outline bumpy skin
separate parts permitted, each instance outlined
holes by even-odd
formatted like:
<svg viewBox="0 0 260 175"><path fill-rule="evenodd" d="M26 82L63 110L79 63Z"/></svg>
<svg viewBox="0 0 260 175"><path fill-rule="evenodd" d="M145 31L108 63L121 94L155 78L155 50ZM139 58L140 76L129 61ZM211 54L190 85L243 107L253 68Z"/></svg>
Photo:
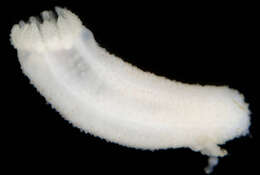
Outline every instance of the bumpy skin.
<svg viewBox="0 0 260 175"><path fill-rule="evenodd" d="M41 27L42 23L38 25L38 36L36 28L29 26L27 30L33 29L33 33L37 44L30 44L32 38L23 38L20 34L23 26L14 27L11 37L12 42L18 53L23 72L28 76L31 82L53 107L67 120L77 127L87 132L113 142L130 147L153 150L170 148L187 147L200 152L209 156L224 156L227 151L219 149L218 144L222 144L231 139L247 134L250 123L248 105L244 102L244 98L238 91L226 87L191 85L169 80L140 70L135 67L108 53L97 45L91 32L86 28L82 26L78 18L70 12L60 9L62 15L58 16L58 22L63 20L63 24L57 25L55 19L50 26ZM71 36L66 36L70 33L64 29L71 23L75 24L71 30ZM49 34L50 30L57 32ZM49 28L47 33L45 28ZM69 42L64 45L64 41Z"/></svg>

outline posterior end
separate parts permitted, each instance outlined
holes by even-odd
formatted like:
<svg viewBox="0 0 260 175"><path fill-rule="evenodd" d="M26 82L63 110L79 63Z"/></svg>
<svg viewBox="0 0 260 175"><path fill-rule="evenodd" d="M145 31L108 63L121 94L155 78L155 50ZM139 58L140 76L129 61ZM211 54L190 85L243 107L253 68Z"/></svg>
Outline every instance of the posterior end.
<svg viewBox="0 0 260 175"><path fill-rule="evenodd" d="M209 157L208 161L208 165L204 170L206 174L209 174L213 172L214 168L218 163L219 161L218 157Z"/></svg>

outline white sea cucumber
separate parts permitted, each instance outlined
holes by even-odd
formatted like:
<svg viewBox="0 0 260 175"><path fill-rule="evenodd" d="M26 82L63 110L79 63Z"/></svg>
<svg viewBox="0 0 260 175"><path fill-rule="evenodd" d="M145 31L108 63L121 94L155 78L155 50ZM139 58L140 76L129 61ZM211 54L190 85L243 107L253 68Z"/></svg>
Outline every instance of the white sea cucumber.
<svg viewBox="0 0 260 175"><path fill-rule="evenodd" d="M217 145L224 144L226 141L249 134L250 112L242 94L236 90L223 86L206 86L185 84L164 78L141 70L108 53L97 44L91 31L84 27L78 17L67 9L56 8L57 17L53 12L48 11L42 12L43 23L32 16L28 23L21 22L13 27L11 33L11 43L17 49L19 61L25 75L29 77L30 81L54 108L67 120L77 127L82 129L86 132L125 146L151 150L173 148L187 147L210 157L207 172L211 172L213 167L217 164L217 157L225 156L228 152Z"/></svg>

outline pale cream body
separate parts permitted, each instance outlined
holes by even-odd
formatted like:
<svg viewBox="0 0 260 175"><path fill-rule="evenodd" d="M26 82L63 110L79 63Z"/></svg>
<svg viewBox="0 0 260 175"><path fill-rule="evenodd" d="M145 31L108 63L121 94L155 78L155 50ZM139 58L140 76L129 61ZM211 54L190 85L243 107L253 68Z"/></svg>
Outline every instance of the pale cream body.
<svg viewBox="0 0 260 175"><path fill-rule="evenodd" d="M226 87L191 85L170 80L141 70L108 53L96 43L91 32L77 21L77 18L73 18L73 24L78 24L78 30L71 29L72 36L66 36L70 33L61 29L67 26L66 20L72 20L64 15L65 23L55 26L55 21L45 27L40 28L41 35L35 38L37 44L22 44L31 41L19 35L19 29L15 29L11 35L13 44L17 49L23 72L28 76L31 82L53 107L67 120L77 127L94 135L119 144L131 147L150 150L172 148L187 147L212 157L224 156L227 152L221 149L218 145L237 137L248 134L250 121L248 105L244 101L244 97L236 90ZM61 12L71 15L69 11ZM38 32L33 32L35 37Z"/></svg>

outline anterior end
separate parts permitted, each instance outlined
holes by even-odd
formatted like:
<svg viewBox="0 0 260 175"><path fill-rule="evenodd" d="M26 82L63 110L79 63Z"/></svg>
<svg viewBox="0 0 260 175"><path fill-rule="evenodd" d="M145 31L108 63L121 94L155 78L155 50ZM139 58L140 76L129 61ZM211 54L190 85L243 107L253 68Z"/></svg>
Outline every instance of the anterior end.
<svg viewBox="0 0 260 175"><path fill-rule="evenodd" d="M79 34L83 28L83 26L79 18L74 14L68 10L56 7L56 14L51 11L45 11L41 13L42 23L38 18L34 17L30 17L29 21L26 23L22 21L18 24L14 25L11 31L10 37L11 43L16 49L21 50L30 50L43 51L47 49L52 50L56 50L64 48L67 49L71 48L76 38Z"/></svg>
<svg viewBox="0 0 260 175"><path fill-rule="evenodd" d="M63 46L67 49L71 47L71 44L83 29L83 26L81 21L78 17L78 16L74 14L70 11L66 9L63 9L59 7L55 7L55 10L58 15L57 24L59 31L59 32L62 36L61 35L61 40L64 45Z"/></svg>
<svg viewBox="0 0 260 175"><path fill-rule="evenodd" d="M28 23L20 22L19 26L18 24L14 25L11 31L10 38L11 36L11 43L16 49L27 50L33 49L42 50L44 47L42 40L42 38L36 23Z"/></svg>

